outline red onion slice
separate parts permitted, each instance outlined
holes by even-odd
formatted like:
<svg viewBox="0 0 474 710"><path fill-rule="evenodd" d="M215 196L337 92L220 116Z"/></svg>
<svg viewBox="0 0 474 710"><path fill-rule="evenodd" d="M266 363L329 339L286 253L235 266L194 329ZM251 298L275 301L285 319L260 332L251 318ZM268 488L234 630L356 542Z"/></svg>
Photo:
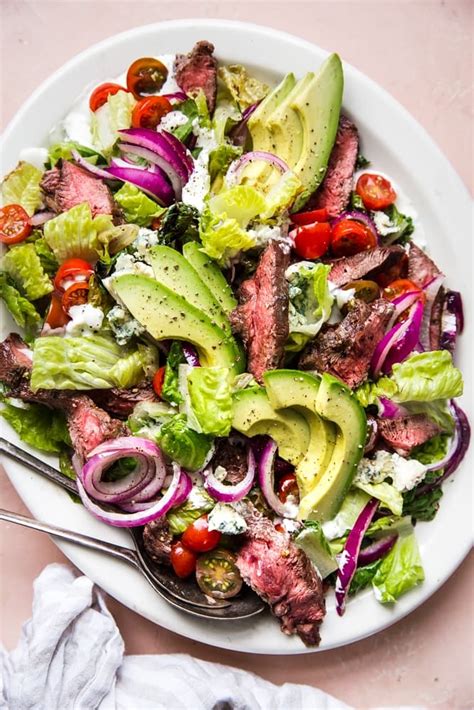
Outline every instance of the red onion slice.
<svg viewBox="0 0 474 710"><path fill-rule="evenodd" d="M361 512L347 538L346 543L338 561L339 567L335 586L336 606L336 610L339 616L343 615L345 611L345 604L350 585L356 570L362 540L379 505L379 501L372 497Z"/></svg>
<svg viewBox="0 0 474 710"><path fill-rule="evenodd" d="M87 171L92 175L97 178L109 180L113 179L109 173L107 167L98 167L92 164L79 154L77 150L73 149L71 153L75 161L79 165Z"/></svg>
<svg viewBox="0 0 474 710"><path fill-rule="evenodd" d="M187 95L182 91L178 91L173 93L167 94L163 94L162 96L171 102L174 101L178 103L187 100Z"/></svg>
<svg viewBox="0 0 474 710"><path fill-rule="evenodd" d="M170 146L175 152L182 162L186 167L188 171L188 176L193 172L194 168L194 161L191 155L184 144L177 138L171 133L165 130L161 129L160 133L166 140Z"/></svg>
<svg viewBox="0 0 474 710"><path fill-rule="evenodd" d="M372 563L385 556L393 547L398 538L398 534L394 533L381 538L375 541L360 551L358 556L357 567L361 567Z"/></svg>
<svg viewBox="0 0 474 710"><path fill-rule="evenodd" d="M200 362L199 357L194 347L187 343L183 343L182 348L183 354L187 364L193 367L200 367Z"/></svg>
<svg viewBox="0 0 474 710"><path fill-rule="evenodd" d="M134 499L126 503L121 503L120 508L127 512L132 513L146 511L153 507L158 501L155 497L145 500L139 501L136 496ZM182 469L180 482L173 507L180 505L186 501L191 491L193 484L188 474ZM173 468L178 464L173 463ZM141 493L143 496L143 491Z"/></svg>
<svg viewBox="0 0 474 710"><path fill-rule="evenodd" d="M170 205L174 200L174 192L165 175L160 169L154 172L136 167L118 167L112 166L108 168L109 176L134 185L159 202L164 206Z"/></svg>
<svg viewBox="0 0 474 710"><path fill-rule="evenodd" d="M181 199L182 188L184 183L182 178L175 168L164 158L151 150L127 143L119 143L118 147L122 153L136 155L145 159L150 163L158 166L167 176L172 186L177 200Z"/></svg>
<svg viewBox="0 0 474 710"><path fill-rule="evenodd" d="M34 227L40 226L44 224L51 219L56 218L56 213L51 211L42 211L35 214L29 218L29 223Z"/></svg>
<svg viewBox="0 0 474 710"><path fill-rule="evenodd" d="M231 503L242 500L248 493L251 489L255 478L255 458L252 450L249 446L248 453L248 469L244 478L238 483L233 486L217 480L211 468L204 472L205 482L204 486L208 492L215 500L225 503Z"/></svg>
<svg viewBox="0 0 474 710"><path fill-rule="evenodd" d="M258 467L258 481L263 494L268 504L280 517L295 518L297 513L297 506L281 502L274 490L274 462L277 450L277 445L271 438L265 445L261 455Z"/></svg>
<svg viewBox="0 0 474 710"><path fill-rule="evenodd" d="M231 164L227 172L226 179L229 183L236 182L240 174L247 164L256 161L264 161L277 168L282 173L288 172L290 169L288 165L280 158L272 153L261 151L249 151Z"/></svg>
<svg viewBox="0 0 474 710"><path fill-rule="evenodd" d="M183 184L188 180L190 171L189 171L186 160L182 159L182 150L177 151L175 147L171 145L169 138L164 133L148 129L131 128L119 131L120 135L127 144L132 144L139 148L146 150L159 157L169 165L179 176ZM179 140L179 144L184 148Z"/></svg>
<svg viewBox="0 0 474 710"><path fill-rule="evenodd" d="M379 401L378 414L380 417L390 419L397 418L405 416L409 414L408 410L404 407L394 402L388 398L384 397L379 397L378 400Z"/></svg>
<svg viewBox="0 0 474 710"><path fill-rule="evenodd" d="M403 361L417 346L423 313L423 303L418 299L411 307L408 315L405 321L397 324L385 334L381 341L378 343L373 355L371 363L371 369L374 377L378 377L382 372L387 375L391 370L393 364Z"/></svg>
<svg viewBox="0 0 474 710"><path fill-rule="evenodd" d="M387 329L388 331L392 328L394 324L401 314L417 300L420 298L420 293L417 291L410 291L396 298L391 302L394 307L394 312L388 324Z"/></svg>

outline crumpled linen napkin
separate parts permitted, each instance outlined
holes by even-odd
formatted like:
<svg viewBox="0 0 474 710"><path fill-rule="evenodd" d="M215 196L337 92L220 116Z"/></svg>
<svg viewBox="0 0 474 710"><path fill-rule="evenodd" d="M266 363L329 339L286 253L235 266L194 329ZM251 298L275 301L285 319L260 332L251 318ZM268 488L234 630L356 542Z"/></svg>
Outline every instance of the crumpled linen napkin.
<svg viewBox="0 0 474 710"><path fill-rule="evenodd" d="M124 656L124 643L114 620L107 608L101 593L86 576L76 577L66 565L51 564L35 579L32 618L24 624L17 648L9 654L0 646L2 672L0 691L0 710L153 710L333 710L349 707L318 689L287 683L277 686L245 671L192 658L183 654L136 656Z"/></svg>

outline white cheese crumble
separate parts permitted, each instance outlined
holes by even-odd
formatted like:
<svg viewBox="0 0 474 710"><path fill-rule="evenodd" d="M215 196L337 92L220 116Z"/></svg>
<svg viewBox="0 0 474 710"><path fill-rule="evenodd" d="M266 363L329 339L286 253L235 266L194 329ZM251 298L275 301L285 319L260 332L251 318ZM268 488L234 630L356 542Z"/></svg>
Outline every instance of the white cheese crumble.
<svg viewBox="0 0 474 710"><path fill-rule="evenodd" d="M152 267L140 260L136 259L134 255L125 253L119 255L115 263L115 269L114 273L122 273L143 274L154 278L154 273Z"/></svg>
<svg viewBox="0 0 474 710"><path fill-rule="evenodd" d="M77 336L85 334L90 334L97 331L101 328L104 317L103 311L99 308L87 303L87 304L73 306L68 310L72 320L66 324L66 334L72 336Z"/></svg>
<svg viewBox="0 0 474 710"><path fill-rule="evenodd" d="M398 227L393 225L392 224L390 218L387 214L382 211L372 211L372 218L375 224L376 228L380 235L385 236L398 231Z"/></svg>
<svg viewBox="0 0 474 710"><path fill-rule="evenodd" d="M428 468L415 459L406 459L396 453L390 453L386 451L377 451L374 459L362 458L359 464L354 481L363 483L376 484L381 482L388 478L392 479L392 485L400 492L411 490L423 480Z"/></svg>
<svg viewBox="0 0 474 710"><path fill-rule="evenodd" d="M141 335L146 330L137 320L133 318L128 310L120 305L116 305L107 313L107 320L116 340L119 345L126 345L135 336Z"/></svg>
<svg viewBox="0 0 474 710"><path fill-rule="evenodd" d="M196 136L196 147L201 149L200 153L194 161L194 169L182 192L182 201L196 208L201 212L204 208L204 200L210 189L210 177L208 167L210 152L218 146L213 129L205 128L200 126L198 117L193 122L193 131Z"/></svg>
<svg viewBox="0 0 474 710"><path fill-rule="evenodd" d="M332 295L334 299L330 316L327 322L330 326L339 323L343 319L342 308L354 298L355 293L355 289L343 289L337 286L332 282L328 280L328 286L330 294Z"/></svg>
<svg viewBox="0 0 474 710"><path fill-rule="evenodd" d="M171 132L180 126L187 124L188 118L185 114L178 110L173 110L166 114L162 117L159 125L160 129L165 130Z"/></svg>
<svg viewBox="0 0 474 710"><path fill-rule="evenodd" d="M284 251L288 252L291 250L293 243L291 238L287 235L285 235L281 227L277 225L273 226L261 224L247 230L247 234L254 240L256 246L264 248L272 241L278 242L280 244Z"/></svg>
<svg viewBox="0 0 474 710"><path fill-rule="evenodd" d="M247 524L244 518L231 505L218 502L208 515L208 526L209 530L216 530L224 534L235 535L244 533L247 529Z"/></svg>
<svg viewBox="0 0 474 710"><path fill-rule="evenodd" d="M205 508L209 507L209 498L202 487L196 483L192 488L186 502L192 506L197 509Z"/></svg>
<svg viewBox="0 0 474 710"><path fill-rule="evenodd" d="M148 249L152 247L157 245L159 241L157 232L153 230L147 228L141 227L138 232L138 234L131 246L136 251L137 255L145 257Z"/></svg>

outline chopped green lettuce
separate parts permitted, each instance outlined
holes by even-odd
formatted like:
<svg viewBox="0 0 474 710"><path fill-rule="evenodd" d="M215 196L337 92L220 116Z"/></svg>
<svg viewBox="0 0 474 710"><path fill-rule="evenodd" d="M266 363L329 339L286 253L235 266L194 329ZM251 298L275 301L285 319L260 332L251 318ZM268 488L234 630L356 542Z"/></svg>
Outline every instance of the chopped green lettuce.
<svg viewBox="0 0 474 710"><path fill-rule="evenodd" d="M392 549L382 561L373 578L372 583L376 599L382 603L393 603L403 594L424 580L424 573L415 534L399 538Z"/></svg>
<svg viewBox="0 0 474 710"><path fill-rule="evenodd" d="M5 272L0 272L0 295L16 323L21 327L25 329L27 338L28 339L36 333L42 321L41 315L37 312L35 306L23 296L20 293L12 283Z"/></svg>
<svg viewBox="0 0 474 710"><path fill-rule="evenodd" d="M394 381L385 376L374 382L367 381L355 389L354 393L359 402L364 408L373 405L377 405L380 396L392 399L397 392L398 388Z"/></svg>
<svg viewBox="0 0 474 710"><path fill-rule="evenodd" d="M145 227L149 226L153 219L162 215L165 209L159 205L135 186L126 182L114 195L114 199L122 209L126 221L141 226Z"/></svg>
<svg viewBox="0 0 474 710"><path fill-rule="evenodd" d="M14 170L7 175L4 179L1 186L3 201L4 204L20 204L31 217L37 209L42 203L42 195L40 187L40 182L43 174L41 170L26 162L21 161Z"/></svg>
<svg viewBox="0 0 474 710"><path fill-rule="evenodd" d="M205 463L211 450L212 444L212 437L195 431L188 426L185 414L176 414L162 425L157 436L157 442L164 453L171 459L190 471L196 471L201 469Z"/></svg>
<svg viewBox="0 0 474 710"><path fill-rule="evenodd" d="M110 154L112 147L119 137L117 131L130 128L132 112L136 102L131 92L119 91L115 94L109 94L107 102L92 114L91 125L92 135L94 147L100 152L106 155Z"/></svg>
<svg viewBox="0 0 474 710"><path fill-rule="evenodd" d="M170 131L177 138L183 142L187 140L193 131L193 121L199 117L198 109L196 103L193 98L188 98L187 100L179 104L178 111L187 117L187 122L178 126Z"/></svg>
<svg viewBox="0 0 474 710"><path fill-rule="evenodd" d="M71 160L73 157L72 150L77 151L80 155L88 160L92 165L96 165L98 163L105 163L105 159L99 152L73 141L68 141L66 142L53 144L48 151L49 166L53 168L60 159Z"/></svg>
<svg viewBox="0 0 474 710"><path fill-rule="evenodd" d="M206 96L202 88L199 88L194 97L193 96L195 102L198 114L199 121L200 127L210 129L212 125L209 112Z"/></svg>
<svg viewBox="0 0 474 710"><path fill-rule="evenodd" d="M237 185L226 190L211 198L208 204L209 208L214 215L218 215L223 219L235 220L241 228L246 228L248 224L265 210L266 206L265 199L262 194L252 187L244 185Z"/></svg>
<svg viewBox="0 0 474 710"><path fill-rule="evenodd" d="M33 301L38 299L49 293L53 290L53 286L48 276L43 269L40 259L33 243L24 243L10 248L3 257L3 267L18 288L28 299Z"/></svg>
<svg viewBox="0 0 474 710"><path fill-rule="evenodd" d="M179 341L173 341L170 348L167 359L161 396L165 400L174 404L180 404L182 401L182 396L179 389L179 366L186 362L183 354L182 345Z"/></svg>
<svg viewBox="0 0 474 710"><path fill-rule="evenodd" d="M182 534L190 524L203 515L214 508L215 502L206 492L202 487L195 486L191 495L185 503L171 509L166 515L170 531L173 536Z"/></svg>
<svg viewBox="0 0 474 710"><path fill-rule="evenodd" d="M382 232L381 240L384 245L388 245L394 243L395 241L406 240L413 233L414 229L413 219L409 216L400 213L394 204L385 209L378 219L382 218L385 234ZM383 214L385 214L386 218L383 218Z"/></svg>
<svg viewBox="0 0 474 710"><path fill-rule="evenodd" d="M172 407L164 402L144 401L137 404L128 419L128 425L133 434L136 436L147 438L155 441L163 424L169 420L176 412Z"/></svg>
<svg viewBox="0 0 474 710"><path fill-rule="evenodd" d="M232 95L224 83L218 79L216 107L213 115L212 126L216 142L219 146L225 143L226 135L232 127L238 123L242 117L241 112L237 104Z"/></svg>
<svg viewBox="0 0 474 710"><path fill-rule="evenodd" d="M253 248L255 245L255 241L239 224L236 219L230 219L226 217L213 214L207 206L201 215L199 235L203 245L203 251L210 257L215 260L222 266L228 266L231 262L240 252Z"/></svg>
<svg viewBox="0 0 474 710"><path fill-rule="evenodd" d="M270 89L266 84L249 75L246 68L241 65L226 65L219 68L219 77L225 84L230 93L242 110L261 100L269 93Z"/></svg>
<svg viewBox="0 0 474 710"><path fill-rule="evenodd" d="M123 349L111 337L99 335L77 337L62 337L52 336L36 338L33 350L33 365L30 384L34 393L39 389L81 390L94 389L105 389L115 387L131 387L142 381L146 375L156 370L156 350L151 346L138 345L137 349Z"/></svg>
<svg viewBox="0 0 474 710"><path fill-rule="evenodd" d="M461 395L463 391L463 381L461 372L453 364L451 354L446 350L440 350L413 354L403 362L393 366L392 379L397 387L397 392L393 399L397 402L409 402L414 401L431 402L438 400L453 398Z"/></svg>
<svg viewBox="0 0 474 710"><path fill-rule="evenodd" d="M35 232L35 237L34 241L29 238L34 245L35 250L39 258L44 271L51 277L55 275L59 267L58 262L43 236L41 232ZM41 234L41 236L36 236L36 235Z"/></svg>
<svg viewBox="0 0 474 710"><path fill-rule="evenodd" d="M266 206L264 210L261 214L261 219L266 220L274 218L282 212L289 209L297 196L303 189L302 183L296 174L292 171L286 171L270 189L265 196L266 202Z"/></svg>
<svg viewBox="0 0 474 710"><path fill-rule="evenodd" d="M320 524L315 521L305 521L303 529L297 535L294 539L295 544L304 551L308 558L311 560L318 570L320 575L323 579L333 572L338 568L338 564L325 536Z"/></svg>
<svg viewBox="0 0 474 710"><path fill-rule="evenodd" d="M334 298L330 293L328 285L328 276L332 267L319 263L303 261L297 263L287 271L287 279L289 283L289 338L286 346L287 350L296 352L302 349L306 343L318 333L325 322L329 319Z"/></svg>
<svg viewBox="0 0 474 710"><path fill-rule="evenodd" d="M189 398L189 405L192 411L193 419L198 425L198 431L220 437L228 436L231 428L232 418L232 379L230 369L223 367L193 367L187 373L187 387ZM188 418L188 424L192 425Z"/></svg>
<svg viewBox="0 0 474 710"><path fill-rule="evenodd" d="M403 514L419 521L423 521L427 522L433 520L440 506L440 500L443 496L443 492L441 486L425 493L419 494L416 488L406 492L403 496L404 500ZM424 485L432 482L441 475L442 471L434 471L427 474L423 482Z"/></svg>
<svg viewBox="0 0 474 710"><path fill-rule="evenodd" d="M337 515L333 519L328 521L323 524L322 528L327 540L332 540L343 537L353 526L371 496L362 491L352 488L345 497Z"/></svg>
<svg viewBox="0 0 474 710"><path fill-rule="evenodd" d="M429 465L443 459L447 452L450 438L449 434L442 433L430 439L423 444L413 449L409 458L414 458L424 465Z"/></svg>
<svg viewBox="0 0 474 710"><path fill-rule="evenodd" d="M216 183L217 178L221 178L220 188L222 185L222 179L232 162L241 156L242 152L242 148L228 143L223 143L209 153L209 161L208 168L214 192L218 192Z"/></svg>
<svg viewBox="0 0 474 710"><path fill-rule="evenodd" d="M17 407L6 401L0 411L0 415L8 422L17 433L22 441L40 450L51 453L57 453L63 450L65 446L71 446L71 443L64 415L60 412L38 404L28 404L21 407Z"/></svg>
<svg viewBox="0 0 474 710"><path fill-rule="evenodd" d="M177 246L177 244L183 244L192 241L199 241L199 213L195 207L179 202L170 206L167 210L161 222L158 235L160 243Z"/></svg>
<svg viewBox="0 0 474 710"><path fill-rule="evenodd" d="M370 586L377 571L382 562L382 559L378 559L371 563L362 567L357 567L357 568L351 582L349 590L349 595L352 596Z"/></svg>
<svg viewBox="0 0 474 710"><path fill-rule="evenodd" d="M366 483L361 481L357 481L353 484L355 486L369 495L380 500L384 507L388 508L393 514L398 516L402 515L403 505L403 496L394 486L385 481L378 483Z"/></svg>
<svg viewBox="0 0 474 710"><path fill-rule="evenodd" d="M89 203L82 203L61 214L45 223L44 230L45 239L58 261L62 262L71 257L83 258L87 261L94 261L107 252L107 244L110 237L110 231L107 237L107 231L113 228L112 218L108 215L97 215L93 219Z"/></svg>

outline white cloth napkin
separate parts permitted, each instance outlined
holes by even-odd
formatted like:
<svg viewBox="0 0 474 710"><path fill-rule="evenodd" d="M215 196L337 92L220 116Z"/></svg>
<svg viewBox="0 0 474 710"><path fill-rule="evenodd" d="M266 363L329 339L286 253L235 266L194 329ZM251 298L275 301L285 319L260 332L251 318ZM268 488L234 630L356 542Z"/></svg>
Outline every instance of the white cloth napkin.
<svg viewBox="0 0 474 710"><path fill-rule="evenodd" d="M349 707L322 691L308 686L287 683L277 686L245 671L203 661L179 654L152 656L123 656L124 643L113 618L107 608L102 595L86 576L76 577L65 565L53 564L45 568L35 582L32 617L23 627L18 647L10 653L0 646L2 673L0 692L0 710L162 710L335 710Z"/></svg>

